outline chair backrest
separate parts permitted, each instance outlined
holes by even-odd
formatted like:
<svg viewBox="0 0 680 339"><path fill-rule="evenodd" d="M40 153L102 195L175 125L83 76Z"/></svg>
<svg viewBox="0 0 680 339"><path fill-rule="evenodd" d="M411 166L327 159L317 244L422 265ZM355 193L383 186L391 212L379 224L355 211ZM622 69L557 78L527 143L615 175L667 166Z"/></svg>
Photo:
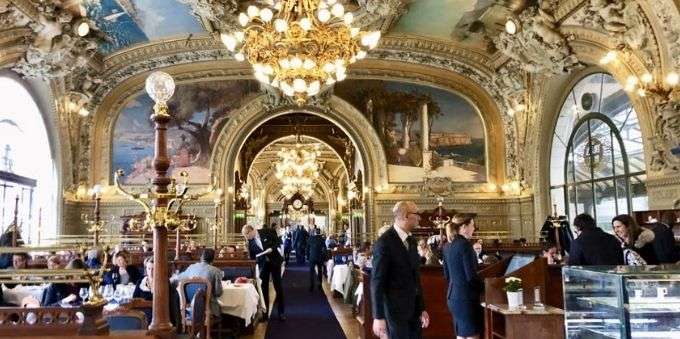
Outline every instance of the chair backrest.
<svg viewBox="0 0 680 339"><path fill-rule="evenodd" d="M111 330L143 330L147 329L147 321L144 313L136 310L123 309L118 311L114 311L106 315L105 316Z"/></svg>
<svg viewBox="0 0 680 339"><path fill-rule="evenodd" d="M191 326L194 330L194 333L198 333L200 338L205 338L205 329L204 325L206 324L207 310L206 306L208 302L204 288L200 287L196 292L193 297L191 304L192 313L191 314Z"/></svg>
<svg viewBox="0 0 680 339"><path fill-rule="evenodd" d="M200 277L194 277L180 280L177 287L180 299L180 314L182 323L188 325L188 319L187 310L189 310L193 299L197 292L202 289L205 294L205 300L209 301L212 295L212 287L210 283L206 278ZM207 318L211 308L205 306L202 308L206 310L206 316Z"/></svg>

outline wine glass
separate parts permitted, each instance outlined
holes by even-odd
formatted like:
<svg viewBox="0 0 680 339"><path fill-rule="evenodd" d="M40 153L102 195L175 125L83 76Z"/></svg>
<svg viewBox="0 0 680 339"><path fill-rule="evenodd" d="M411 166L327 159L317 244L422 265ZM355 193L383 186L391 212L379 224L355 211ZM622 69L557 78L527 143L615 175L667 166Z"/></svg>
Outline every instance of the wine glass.
<svg viewBox="0 0 680 339"><path fill-rule="evenodd" d="M111 301L113 297L114 290L112 285L105 285L104 290L104 297L109 301Z"/></svg>
<svg viewBox="0 0 680 339"><path fill-rule="evenodd" d="M79 296L80 296L83 303L85 302L89 295L89 291L87 287L82 287L84 288L80 288L79 292Z"/></svg>

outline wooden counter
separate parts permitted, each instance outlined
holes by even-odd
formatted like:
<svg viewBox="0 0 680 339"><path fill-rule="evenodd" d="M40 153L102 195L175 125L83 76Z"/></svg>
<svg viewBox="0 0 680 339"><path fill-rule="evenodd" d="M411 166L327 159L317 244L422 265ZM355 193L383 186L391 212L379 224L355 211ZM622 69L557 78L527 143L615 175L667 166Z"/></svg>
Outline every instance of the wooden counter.
<svg viewBox="0 0 680 339"><path fill-rule="evenodd" d="M481 303L484 308L485 326L485 339L503 339L526 338L539 339L543 338L550 339L555 339L564 338L565 333L564 324L564 310L548 306L541 310L536 310L527 305L527 309L509 309L506 304L489 304Z"/></svg>

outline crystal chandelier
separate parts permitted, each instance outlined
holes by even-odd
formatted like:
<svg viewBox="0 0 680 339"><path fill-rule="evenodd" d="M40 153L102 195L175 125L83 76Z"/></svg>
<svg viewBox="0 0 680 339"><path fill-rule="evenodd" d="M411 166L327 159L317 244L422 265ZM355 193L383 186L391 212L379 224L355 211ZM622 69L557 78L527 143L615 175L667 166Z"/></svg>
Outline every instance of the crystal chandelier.
<svg viewBox="0 0 680 339"><path fill-rule="evenodd" d="M316 145L310 148L305 148L299 143L293 148L282 148L277 154L280 159L275 165L276 170L275 177L281 181L282 185L281 193L289 200L295 193L299 192L307 199L313 195L315 181L319 175L319 166L317 160L320 153Z"/></svg>
<svg viewBox="0 0 680 339"><path fill-rule="evenodd" d="M349 12L336 0L274 0L272 8L261 8L252 5L248 7L246 12L239 13L239 22L244 29L230 34L222 33L220 38L230 52L234 52L235 59L239 61L247 60L253 66L255 78L261 82L279 88L286 96L293 97L300 106L310 97L319 93L322 85L331 85L346 78L346 66L366 57L367 51L376 47L381 37L380 31L365 32L356 27L352 27L354 16Z"/></svg>

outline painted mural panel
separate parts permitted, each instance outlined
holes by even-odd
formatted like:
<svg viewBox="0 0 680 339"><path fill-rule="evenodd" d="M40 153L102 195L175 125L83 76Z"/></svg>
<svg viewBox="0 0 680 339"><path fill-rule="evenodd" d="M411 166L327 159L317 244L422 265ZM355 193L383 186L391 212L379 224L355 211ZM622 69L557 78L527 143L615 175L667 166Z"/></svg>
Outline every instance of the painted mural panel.
<svg viewBox="0 0 680 339"><path fill-rule="evenodd" d="M249 80L209 82L178 85L175 93L168 104L173 118L168 129L168 152L171 158L170 174L176 176L181 171L187 171L190 176L190 183L209 183L210 177L208 162L219 132L228 120L232 111L237 109L259 91L259 83ZM153 111L153 102L145 92L130 100L120 113L114 128L112 146L112 171L121 168L125 170L124 184L148 184L154 176L152 160L154 155L154 127L150 117Z"/></svg>
<svg viewBox="0 0 680 339"><path fill-rule="evenodd" d="M373 125L384 146L388 162L389 180L393 182L419 182L426 175L437 177L448 177L457 182L486 182L486 158L485 135L483 123L476 109L462 97L453 93L432 87L401 82L373 80L348 80L336 85L335 94L348 101L364 114Z"/></svg>
<svg viewBox="0 0 680 339"><path fill-rule="evenodd" d="M99 46L102 52L107 53L138 43L174 36L183 36L194 33L204 32L204 28L196 17L191 14L191 8L177 0L84 0L83 4L88 17L94 21L99 29L106 34L107 42Z"/></svg>

